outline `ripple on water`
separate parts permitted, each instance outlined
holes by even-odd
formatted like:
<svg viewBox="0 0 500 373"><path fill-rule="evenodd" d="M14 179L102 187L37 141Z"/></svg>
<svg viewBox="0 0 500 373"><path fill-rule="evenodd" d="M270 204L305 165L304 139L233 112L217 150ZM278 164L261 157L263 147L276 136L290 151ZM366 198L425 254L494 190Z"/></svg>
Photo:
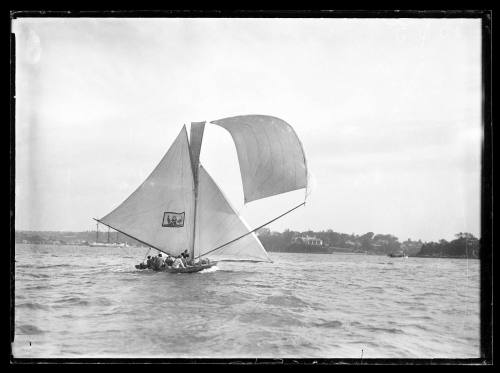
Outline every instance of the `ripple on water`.
<svg viewBox="0 0 500 373"><path fill-rule="evenodd" d="M378 348L380 347L377 343L365 340L356 340L352 341L346 343L357 345L360 345L369 347Z"/></svg>
<svg viewBox="0 0 500 373"><path fill-rule="evenodd" d="M404 334L404 332L402 329L398 328L391 328L377 327L369 325L365 325L361 327L361 328L365 329L371 332L383 332L391 334Z"/></svg>
<svg viewBox="0 0 500 373"><path fill-rule="evenodd" d="M37 284L35 285L28 285L23 289L26 290L40 290L52 288L48 285L41 284Z"/></svg>
<svg viewBox="0 0 500 373"><path fill-rule="evenodd" d="M372 293L384 293L384 291L385 291L383 287L376 286L372 286L365 289L366 290Z"/></svg>
<svg viewBox="0 0 500 373"><path fill-rule="evenodd" d="M423 324L411 323L413 324L401 324L401 326L413 328L415 328L426 331L430 329L428 328Z"/></svg>
<svg viewBox="0 0 500 373"><path fill-rule="evenodd" d="M78 265L72 264L54 264L50 265L45 265L37 266L34 268L41 269L55 268L64 267L78 267Z"/></svg>
<svg viewBox="0 0 500 373"><path fill-rule="evenodd" d="M59 305L59 307L63 307L67 305L86 306L90 304L90 302L89 301L79 297L64 297L53 302Z"/></svg>
<svg viewBox="0 0 500 373"><path fill-rule="evenodd" d="M23 275L35 278L49 278L52 276L45 274L37 273L33 273L30 272L26 273L22 273L22 275Z"/></svg>
<svg viewBox="0 0 500 373"><path fill-rule="evenodd" d="M264 326L273 326L277 327L290 326L305 326L307 325L298 318L287 312L281 312L279 314L268 312L253 311L242 315L238 318L240 322L251 324L255 324L255 320L259 320L259 325Z"/></svg>
<svg viewBox="0 0 500 373"><path fill-rule="evenodd" d="M266 304L271 305L283 307L296 308L300 308L309 307L310 305L306 302L299 298L295 296L291 295L284 296L280 295L281 296L268 296L265 301Z"/></svg>
<svg viewBox="0 0 500 373"><path fill-rule="evenodd" d="M50 308L51 307L35 302L19 302L21 303L16 303L15 307L18 308L25 308L33 310L49 310Z"/></svg>
<svg viewBox="0 0 500 373"><path fill-rule="evenodd" d="M22 324L17 327L17 329L16 334L23 335L36 335L43 334L46 332L33 325L29 324Z"/></svg>
<svg viewBox="0 0 500 373"><path fill-rule="evenodd" d="M342 322L341 322L337 320L323 320L319 322L314 322L310 324L313 326L327 328L338 328L342 326L343 325Z"/></svg>
<svg viewBox="0 0 500 373"><path fill-rule="evenodd" d="M252 286L259 288L273 288L275 287L271 285L259 284L255 284Z"/></svg>

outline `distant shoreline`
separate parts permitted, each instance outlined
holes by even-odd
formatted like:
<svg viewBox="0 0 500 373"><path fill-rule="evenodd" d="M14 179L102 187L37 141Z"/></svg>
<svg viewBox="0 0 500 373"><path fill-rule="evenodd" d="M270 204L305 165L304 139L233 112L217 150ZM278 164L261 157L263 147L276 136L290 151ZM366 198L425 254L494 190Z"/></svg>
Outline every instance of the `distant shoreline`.
<svg viewBox="0 0 500 373"><path fill-rule="evenodd" d="M335 250L330 253L308 252L297 252L279 251L267 250L271 253L288 254L299 254L316 255L320 254L325 255L339 255L337 254L352 255L369 256L390 257L388 255L380 253L369 253L357 252L341 251ZM30 243L16 242L15 245L47 246L76 246L90 248L94 248L109 249L109 247L101 246L93 247L89 245L71 244L49 243ZM478 260L481 258L458 256L436 256L412 255L408 258L417 258L440 259L473 259ZM135 248L146 248L146 246L139 246L132 245L121 247L122 246L111 247L112 248L117 248L121 249L128 248L132 249ZM403 258L392 258L397 260L400 259L405 259Z"/></svg>
<svg viewBox="0 0 500 373"><path fill-rule="evenodd" d="M281 232L272 231L268 228L262 228L257 231L258 240L268 252L290 252L311 254L320 253L328 254L333 252L366 254L366 255L422 257L435 258L479 258L481 246L479 239L466 232L457 233L454 240L449 241L442 239L437 242L425 242L408 239L400 242L398 237L388 234L376 234L372 232L368 232L362 235L341 233L331 230L315 232L311 231L302 232L286 230ZM142 243L122 233L109 231L105 232L92 231L78 232L35 231L15 231L15 243L66 245L79 245L84 246L98 243L104 246L124 246L147 247Z"/></svg>

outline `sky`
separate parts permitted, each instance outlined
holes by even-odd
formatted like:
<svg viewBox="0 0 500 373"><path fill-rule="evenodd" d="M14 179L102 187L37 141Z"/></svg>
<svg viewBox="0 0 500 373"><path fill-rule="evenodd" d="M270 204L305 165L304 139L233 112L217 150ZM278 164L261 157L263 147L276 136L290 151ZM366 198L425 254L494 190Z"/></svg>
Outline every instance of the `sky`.
<svg viewBox="0 0 500 373"><path fill-rule="evenodd" d="M190 122L215 120L237 115L262 114L279 117L289 123L302 141L311 177L306 205L268 226L273 230L328 230L358 235L371 232L427 241L452 238L459 232L480 233L480 187L482 132L481 105L481 28L479 19L218 19L22 18L14 20L12 29L16 37L16 143L15 220L16 230L58 230L77 231L95 229L93 218L103 217L133 192L156 166L185 124L189 132ZM226 129L207 123L200 160L234 206L251 226L256 227L304 201L305 192L300 190L245 204L234 143Z"/></svg>

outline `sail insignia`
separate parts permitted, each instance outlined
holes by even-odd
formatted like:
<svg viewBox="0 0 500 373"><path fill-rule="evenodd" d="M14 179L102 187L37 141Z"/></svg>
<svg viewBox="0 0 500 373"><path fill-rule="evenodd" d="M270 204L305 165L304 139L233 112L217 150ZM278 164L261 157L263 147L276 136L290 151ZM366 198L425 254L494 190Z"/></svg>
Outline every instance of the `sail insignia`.
<svg viewBox="0 0 500 373"><path fill-rule="evenodd" d="M163 218L162 227L171 227L175 228L182 227L184 226L185 212L180 213L172 212L165 212Z"/></svg>

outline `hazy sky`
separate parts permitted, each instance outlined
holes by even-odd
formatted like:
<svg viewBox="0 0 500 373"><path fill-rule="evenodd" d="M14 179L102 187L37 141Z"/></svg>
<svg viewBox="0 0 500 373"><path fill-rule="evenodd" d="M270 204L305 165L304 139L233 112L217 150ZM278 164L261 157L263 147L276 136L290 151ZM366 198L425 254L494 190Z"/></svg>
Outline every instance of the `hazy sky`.
<svg viewBox="0 0 500 373"><path fill-rule="evenodd" d="M294 127L304 146L310 172L314 175L306 205L269 226L272 230L332 230L348 233L391 233L403 240L408 238L428 240L449 239L460 230L480 234L480 156L482 139L481 94L480 20L466 19L35 19L15 19L13 27L16 37L16 230L85 230L94 228L92 217L100 218L117 206L148 176L172 143L184 123L248 114L266 114L282 118ZM243 204L243 195L235 148L228 131L207 123L200 160L252 227L271 219L304 200L304 190Z"/></svg>

